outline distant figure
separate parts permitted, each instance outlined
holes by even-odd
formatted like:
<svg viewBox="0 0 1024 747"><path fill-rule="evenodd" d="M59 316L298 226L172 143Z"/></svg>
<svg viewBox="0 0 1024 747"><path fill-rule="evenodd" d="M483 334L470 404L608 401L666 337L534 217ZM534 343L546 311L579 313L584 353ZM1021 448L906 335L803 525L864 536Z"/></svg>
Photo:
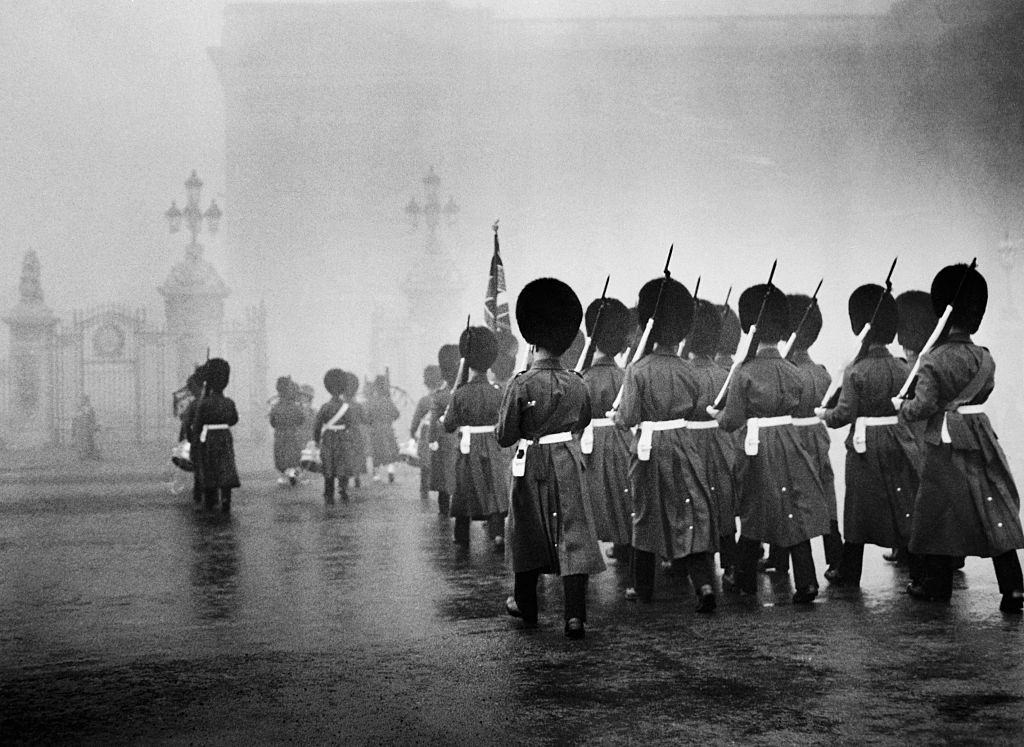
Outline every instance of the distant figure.
<svg viewBox="0 0 1024 747"><path fill-rule="evenodd" d="M238 413L234 402L223 393L229 381L230 367L226 360L214 357L203 366L205 392L197 405L190 431L190 438L192 445L192 458L195 468L197 484L202 493L205 508L211 509L217 506L218 500L221 511L227 513L231 507L231 490L240 486L230 428L238 423Z"/></svg>
<svg viewBox="0 0 1024 747"><path fill-rule="evenodd" d="M270 424L274 431L274 456L275 468L281 473L277 484L293 486L297 484L302 450L305 443L305 437L308 431L304 430L305 414L299 400L300 394L298 387L289 376L278 377L276 385L278 397L269 414Z"/></svg>
<svg viewBox="0 0 1024 747"><path fill-rule="evenodd" d="M399 458L398 447L392 424L401 416L391 397L391 388L385 376L378 375L369 387L366 403L366 412L369 423L369 436L373 466L373 481L379 481L378 467L386 468L389 483L393 483L395 478L394 464Z"/></svg>
<svg viewBox="0 0 1024 747"><path fill-rule="evenodd" d="M204 372L202 366L198 366L186 381L186 388L191 399L181 412L178 442L189 441L191 446L190 432L193 419L203 392L203 382ZM177 465L193 473L193 500L197 505L202 499L202 493L198 484L198 477L195 472L191 449L189 462Z"/></svg>
<svg viewBox="0 0 1024 747"><path fill-rule="evenodd" d="M431 409L434 392L445 385L440 368L436 365L428 365L423 371L423 382L428 391L419 401L414 412L410 428L410 436L416 443L416 451L420 468L420 497L424 500L428 499L431 488L431 452L429 448L431 416Z"/></svg>
<svg viewBox="0 0 1024 747"><path fill-rule="evenodd" d="M80 397L78 408L72 420L72 438L80 459L100 460L100 456L96 441L96 434L99 429L95 411L91 404L90 399L86 394Z"/></svg>
<svg viewBox="0 0 1024 747"><path fill-rule="evenodd" d="M313 427L313 437L320 449L322 471L324 478L324 498L326 503L334 503L336 486L342 500L348 500L347 485L349 476L358 475L365 466L365 447L359 426L366 421L365 411L355 399L359 383L358 377L351 373L340 369L331 369L324 375L324 386L332 396L330 400L321 406Z"/></svg>

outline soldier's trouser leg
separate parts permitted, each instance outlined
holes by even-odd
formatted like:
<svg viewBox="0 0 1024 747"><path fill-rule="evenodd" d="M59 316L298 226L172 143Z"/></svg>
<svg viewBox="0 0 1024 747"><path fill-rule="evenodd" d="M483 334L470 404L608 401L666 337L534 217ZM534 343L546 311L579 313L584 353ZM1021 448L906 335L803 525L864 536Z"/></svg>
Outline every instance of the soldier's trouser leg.
<svg viewBox="0 0 1024 747"><path fill-rule="evenodd" d="M818 586L814 562L809 539L788 548L792 561L795 587L798 591Z"/></svg>
<svg viewBox="0 0 1024 747"><path fill-rule="evenodd" d="M500 513L494 513L489 516L487 522L487 532L489 539L493 540L499 537L504 538L505 526L505 517Z"/></svg>
<svg viewBox="0 0 1024 747"><path fill-rule="evenodd" d="M450 495L445 491L438 491L438 514L448 515L450 508Z"/></svg>
<svg viewBox="0 0 1024 747"><path fill-rule="evenodd" d="M326 500L333 500L335 492L335 478L332 476L324 475L324 491L323 495Z"/></svg>
<svg viewBox="0 0 1024 747"><path fill-rule="evenodd" d="M927 595L940 600L950 600L952 593L952 578L953 572L952 557L941 555L924 555L922 564L923 570L923 580L922 584Z"/></svg>
<svg viewBox="0 0 1024 747"><path fill-rule="evenodd" d="M713 588L714 582L714 563L713 554L709 552L693 553L685 558L686 568L695 592L699 597L702 586L709 586Z"/></svg>
<svg viewBox="0 0 1024 747"><path fill-rule="evenodd" d="M428 499L430 490L430 480L431 478L429 466L421 466L420 471L420 498L424 500Z"/></svg>
<svg viewBox="0 0 1024 747"><path fill-rule="evenodd" d="M223 512L229 512L231 507L231 488L220 488L220 507Z"/></svg>
<svg viewBox="0 0 1024 747"><path fill-rule="evenodd" d="M454 539L455 543L468 547L470 543L470 517L466 516L456 516L454 527Z"/></svg>
<svg viewBox="0 0 1024 747"><path fill-rule="evenodd" d="M1006 596L1015 592L1024 591L1024 577L1016 550L1012 550L992 558L1000 593Z"/></svg>
<svg viewBox="0 0 1024 747"><path fill-rule="evenodd" d="M770 567L781 573L788 573L790 562L788 548L784 548L776 545L770 545L768 556L765 563L766 567Z"/></svg>
<svg viewBox="0 0 1024 747"><path fill-rule="evenodd" d="M830 532L823 536L826 563L829 568L836 568L841 564L843 555L843 543L839 528L838 521L831 521L830 526Z"/></svg>
<svg viewBox="0 0 1024 747"><path fill-rule="evenodd" d="M656 554L634 548L631 566L633 581L633 587L640 601L650 601L653 595L656 564Z"/></svg>
<svg viewBox="0 0 1024 747"><path fill-rule="evenodd" d="M757 590L757 562L760 558L762 550L760 541L745 537L741 534L737 544L735 577L737 588L746 593L755 594Z"/></svg>
<svg viewBox="0 0 1024 747"><path fill-rule="evenodd" d="M839 566L841 579L843 583L853 586L859 586L862 574L864 547L864 543L855 543L847 541L843 544L842 551L842 555Z"/></svg>
<svg viewBox="0 0 1024 747"><path fill-rule="evenodd" d="M735 568L736 562L736 540L733 533L724 534L719 537L719 541L720 551L719 549L720 563L722 569L727 571Z"/></svg>
<svg viewBox="0 0 1024 747"><path fill-rule="evenodd" d="M586 598L588 579L588 574L575 574L562 577L564 596L564 621L577 618L586 623Z"/></svg>
<svg viewBox="0 0 1024 747"><path fill-rule="evenodd" d="M528 571L515 574L514 587L514 598L525 622L536 624L538 615L537 585L541 571Z"/></svg>

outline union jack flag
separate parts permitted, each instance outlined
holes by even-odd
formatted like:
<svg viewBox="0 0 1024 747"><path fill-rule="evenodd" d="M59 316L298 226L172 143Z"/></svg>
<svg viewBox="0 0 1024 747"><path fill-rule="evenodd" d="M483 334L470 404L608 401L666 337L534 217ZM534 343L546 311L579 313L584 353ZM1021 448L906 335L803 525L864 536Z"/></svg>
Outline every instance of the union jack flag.
<svg viewBox="0 0 1024 747"><path fill-rule="evenodd" d="M486 325L500 338L511 335L511 327L508 302L505 296L507 289L503 264L499 250L498 223L496 220L492 227L494 232L494 250L491 262L487 290L485 300L485 310L484 314Z"/></svg>

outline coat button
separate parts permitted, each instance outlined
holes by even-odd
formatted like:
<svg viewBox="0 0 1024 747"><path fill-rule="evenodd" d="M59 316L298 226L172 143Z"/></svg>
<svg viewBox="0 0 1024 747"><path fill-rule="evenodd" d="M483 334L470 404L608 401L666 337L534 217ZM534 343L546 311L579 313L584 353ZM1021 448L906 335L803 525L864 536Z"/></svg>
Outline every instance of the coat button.
<svg viewBox="0 0 1024 747"><path fill-rule="evenodd" d="M1003 524L1004 523L1000 522L997 525L997 527L1002 528Z"/></svg>
<svg viewBox="0 0 1024 747"><path fill-rule="evenodd" d="M781 489L781 492L786 492L787 489L784 485Z"/></svg>
<svg viewBox="0 0 1024 747"><path fill-rule="evenodd" d="M911 516L911 514L907 513L905 516L906 518L910 518Z"/></svg>
<svg viewBox="0 0 1024 747"><path fill-rule="evenodd" d="M685 503L689 504L691 501L691 499L687 498L685 501Z"/></svg>
<svg viewBox="0 0 1024 747"><path fill-rule="evenodd" d="M987 499L987 501L991 502L994 499L990 496L988 496Z"/></svg>
<svg viewBox="0 0 1024 747"><path fill-rule="evenodd" d="M788 517L790 519L794 519L793 514L789 514Z"/></svg>
<svg viewBox="0 0 1024 747"><path fill-rule="evenodd" d="M901 487L897 487L896 490L896 492L901 492Z"/></svg>

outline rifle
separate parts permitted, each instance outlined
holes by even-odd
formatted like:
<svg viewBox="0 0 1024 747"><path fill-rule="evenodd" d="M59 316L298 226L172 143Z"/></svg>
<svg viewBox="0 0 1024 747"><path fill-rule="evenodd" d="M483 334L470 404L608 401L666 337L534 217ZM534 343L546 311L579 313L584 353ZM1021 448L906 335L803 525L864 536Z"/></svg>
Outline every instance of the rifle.
<svg viewBox="0 0 1024 747"><path fill-rule="evenodd" d="M669 249L664 270L663 271L664 276L660 285L658 295L651 315L646 324L645 328L632 359L629 363L636 363L646 353L646 349L657 315L659 309L664 288L666 282L671 276L669 268L674 247L673 243ZM622 399L623 393L624 381L612 405L611 412L617 411Z"/></svg>
<svg viewBox="0 0 1024 747"><path fill-rule="evenodd" d="M591 335L586 338L585 346L575 367L575 372L580 373L590 366L593 358L593 340L597 335L599 323L605 306L607 289L610 279L610 275L608 275L603 288Z"/></svg>
<svg viewBox="0 0 1024 747"><path fill-rule="evenodd" d="M868 334L873 326L877 313L886 294L891 293L892 285L891 278L898 260L897 256L893 261L886 277L883 289L869 319L857 336L859 348L857 353L850 365L859 362L867 352L870 344L867 339ZM826 409L834 408L838 403L842 388L841 384L842 372L838 378L838 386L834 380L822 400L820 407Z"/></svg>
<svg viewBox="0 0 1024 747"><path fill-rule="evenodd" d="M694 308L696 310L701 280L701 276L699 276L695 286L693 294ZM682 357L685 344L685 339L681 340L677 348L677 357Z"/></svg>
<svg viewBox="0 0 1024 747"><path fill-rule="evenodd" d="M816 299L821 287L823 279L818 283L810 302L804 312L798 324L788 339L780 348L780 353L783 358L787 358L795 342L813 307L817 304Z"/></svg>
<svg viewBox="0 0 1024 747"><path fill-rule="evenodd" d="M919 354L906 380L902 386L897 396L892 398L894 406L899 409L901 402L906 399L911 386L919 371L922 357L933 348L945 331L947 324L963 286L970 272L976 268L977 262L976 256L965 271L954 295L950 302L945 308L934 329Z"/></svg>
<svg viewBox="0 0 1024 747"><path fill-rule="evenodd" d="M762 318L770 292L773 287L773 280L777 265L777 260L774 260L770 272L764 296L754 323L746 334L746 341L742 334L734 356L732 365L725 381L713 404L707 409L716 411L720 410L732 379L738 367L756 353L756 332ZM740 353L744 348L746 342L746 354L741 358ZM726 314L728 308L726 302Z"/></svg>

